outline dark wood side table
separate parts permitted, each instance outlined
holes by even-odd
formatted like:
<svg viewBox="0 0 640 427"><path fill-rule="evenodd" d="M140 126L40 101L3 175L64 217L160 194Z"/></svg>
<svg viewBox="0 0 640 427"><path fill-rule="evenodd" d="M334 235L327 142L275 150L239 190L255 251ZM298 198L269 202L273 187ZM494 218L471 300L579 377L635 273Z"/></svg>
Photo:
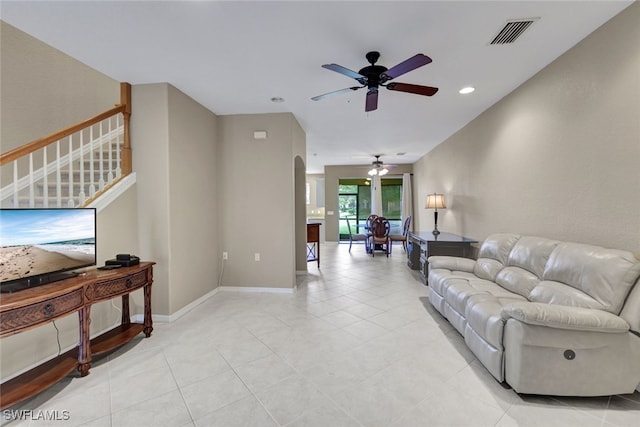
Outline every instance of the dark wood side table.
<svg viewBox="0 0 640 427"><path fill-rule="evenodd" d="M320 266L320 228L321 223L308 223L307 226L307 262L317 261L318 268Z"/></svg>
<svg viewBox="0 0 640 427"><path fill-rule="evenodd" d="M77 312L79 323L79 337L78 346L2 384L0 391L0 405L3 410L24 400L46 389L77 369L81 377L88 375L92 356L107 352L128 342L142 332L148 338L154 330L151 315L151 289L153 281L153 262L143 262L138 265L111 270L93 270L79 276L0 296L0 338L25 331ZM91 340L89 327L91 306L95 303L113 298L118 296L122 298L122 315L121 324ZM129 294L138 289L144 289L144 323L134 323L130 322L129 301Z"/></svg>
<svg viewBox="0 0 640 427"><path fill-rule="evenodd" d="M444 232L435 235L430 231L409 232L410 249L408 252L408 266L414 270L420 270L420 275L424 284L427 285L428 269L428 264L427 260L429 256L453 256L471 258L471 245L479 242L466 237Z"/></svg>

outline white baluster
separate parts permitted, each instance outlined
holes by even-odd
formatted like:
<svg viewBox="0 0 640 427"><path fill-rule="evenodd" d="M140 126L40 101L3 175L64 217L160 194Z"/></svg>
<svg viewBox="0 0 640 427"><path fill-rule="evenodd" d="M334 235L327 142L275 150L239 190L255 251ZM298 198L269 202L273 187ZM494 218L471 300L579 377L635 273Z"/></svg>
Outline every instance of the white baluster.
<svg viewBox="0 0 640 427"><path fill-rule="evenodd" d="M43 174L44 172L43 179L43 206L44 208L48 208L48 181L47 152L47 147L43 147Z"/></svg>
<svg viewBox="0 0 640 427"><path fill-rule="evenodd" d="M105 184L104 180L103 155L103 151L102 147L103 141L104 136L102 127L103 123L104 122L100 122L100 141L98 149L99 149L99 172L100 176L99 185L99 191L103 191Z"/></svg>
<svg viewBox="0 0 640 427"><path fill-rule="evenodd" d="M62 200L61 196L62 192L61 171L62 166L61 162L60 149L60 139L56 143L56 207L61 208L62 206Z"/></svg>
<svg viewBox="0 0 640 427"><path fill-rule="evenodd" d="M68 203L69 207L74 207L73 194L73 188L72 190L73 184L73 161L72 156L73 152L72 139L72 135L69 136L68 151L68 155L69 159L68 166L69 167L68 172L68 198L69 196Z"/></svg>
<svg viewBox="0 0 640 427"><path fill-rule="evenodd" d="M108 169L107 181L110 185L113 181L113 145L112 141L113 137L112 132L112 121L109 117L108 122L109 136L107 144L108 150L108 160L109 158Z"/></svg>
<svg viewBox="0 0 640 427"><path fill-rule="evenodd" d="M80 186L78 196L79 201L79 205L83 204L86 199L84 188L84 172L85 174L84 165L84 143L83 138L84 132L82 129L80 132L80 180L79 178Z"/></svg>
<svg viewBox="0 0 640 427"><path fill-rule="evenodd" d="M94 159L94 141L93 130L94 126L91 126L90 129L90 162L89 160L90 175L89 196L92 197L95 195L96 191L95 182Z"/></svg>
<svg viewBox="0 0 640 427"><path fill-rule="evenodd" d="M29 156L29 207L31 208L35 207L34 198L34 191L33 158L33 153L30 153Z"/></svg>
<svg viewBox="0 0 640 427"><path fill-rule="evenodd" d="M19 193L18 184L18 164L17 160L13 160L13 189L14 187L13 194L13 204L14 208L18 208L19 206L18 191Z"/></svg>
<svg viewBox="0 0 640 427"><path fill-rule="evenodd" d="M116 117L117 140L116 157L116 178L120 178L121 174L121 146L120 133L120 129L122 125L120 123L120 115L119 113Z"/></svg>

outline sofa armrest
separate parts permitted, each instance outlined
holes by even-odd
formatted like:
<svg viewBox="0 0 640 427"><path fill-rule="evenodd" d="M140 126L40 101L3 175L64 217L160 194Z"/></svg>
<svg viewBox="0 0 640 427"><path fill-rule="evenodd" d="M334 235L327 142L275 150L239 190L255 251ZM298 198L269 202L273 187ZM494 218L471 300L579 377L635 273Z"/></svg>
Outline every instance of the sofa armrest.
<svg viewBox="0 0 640 427"><path fill-rule="evenodd" d="M504 320L512 318L527 324L550 327L560 329L601 332L614 333L623 333L629 331L629 324L623 319L613 314L601 310L578 307L572 307L542 303L524 302L515 302L504 306L500 314Z"/></svg>
<svg viewBox="0 0 640 427"><path fill-rule="evenodd" d="M472 273L474 270L475 264L475 260L470 259L466 258L449 256L430 256L428 259L429 264L431 269L446 269L458 271L462 271Z"/></svg>

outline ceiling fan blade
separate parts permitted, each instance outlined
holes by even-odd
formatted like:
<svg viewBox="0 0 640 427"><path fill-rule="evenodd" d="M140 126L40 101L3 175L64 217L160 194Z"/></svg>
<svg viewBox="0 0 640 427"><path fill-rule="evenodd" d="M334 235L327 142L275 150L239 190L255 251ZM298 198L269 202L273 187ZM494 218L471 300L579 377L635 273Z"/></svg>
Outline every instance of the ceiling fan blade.
<svg viewBox="0 0 640 427"><path fill-rule="evenodd" d="M377 109L378 99L378 89L376 88L370 88L367 93L366 100L365 111L367 112L372 111Z"/></svg>
<svg viewBox="0 0 640 427"><path fill-rule="evenodd" d="M354 71L334 63L330 64L326 64L322 65L322 67L339 73L356 80L364 85L368 82L368 78Z"/></svg>
<svg viewBox="0 0 640 427"><path fill-rule="evenodd" d="M416 54L416 55L402 62L382 73L380 77L382 83L397 77L415 69L430 63L432 60L427 56L423 54Z"/></svg>
<svg viewBox="0 0 640 427"><path fill-rule="evenodd" d="M355 86L357 87L353 87L345 88L340 90L334 91L320 95L310 98L315 101L316 101L335 95L348 92L357 90L362 88L365 86Z"/></svg>
<svg viewBox="0 0 640 427"><path fill-rule="evenodd" d="M433 96L438 90L438 88L418 85L397 82L393 82L386 85L387 89L392 90L399 91L416 94L427 96Z"/></svg>

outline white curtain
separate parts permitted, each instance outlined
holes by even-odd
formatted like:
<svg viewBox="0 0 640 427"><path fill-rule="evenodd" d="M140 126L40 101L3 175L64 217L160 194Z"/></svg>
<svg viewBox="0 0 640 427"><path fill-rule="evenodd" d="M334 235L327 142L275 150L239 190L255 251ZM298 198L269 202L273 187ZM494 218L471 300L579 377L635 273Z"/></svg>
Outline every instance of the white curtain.
<svg viewBox="0 0 640 427"><path fill-rule="evenodd" d="M372 176L371 187L371 213L379 216L383 216L382 207L382 200L381 183L381 179L379 175Z"/></svg>
<svg viewBox="0 0 640 427"><path fill-rule="evenodd" d="M401 224L404 224L404 222L407 217L412 215L412 198L411 175L408 173L404 173L403 176L402 188L401 215Z"/></svg>

